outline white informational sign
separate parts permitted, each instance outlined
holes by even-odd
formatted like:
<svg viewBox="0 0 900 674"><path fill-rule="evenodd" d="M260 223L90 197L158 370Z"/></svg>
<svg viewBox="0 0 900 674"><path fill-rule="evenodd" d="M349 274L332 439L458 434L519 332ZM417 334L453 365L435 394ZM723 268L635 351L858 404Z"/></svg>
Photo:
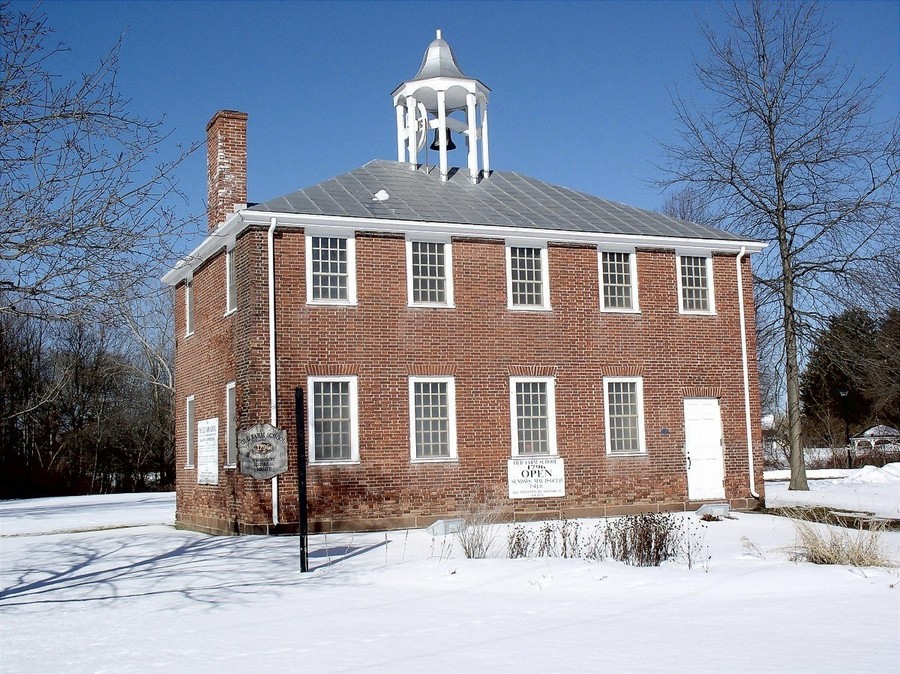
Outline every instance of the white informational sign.
<svg viewBox="0 0 900 674"><path fill-rule="evenodd" d="M529 457L527 458L513 458L508 461L508 472L509 498L527 498L560 497L565 496L564 460L559 457Z"/></svg>
<svg viewBox="0 0 900 674"><path fill-rule="evenodd" d="M205 484L218 485L218 417L210 419L200 420L197 424L197 478L199 484Z"/></svg>

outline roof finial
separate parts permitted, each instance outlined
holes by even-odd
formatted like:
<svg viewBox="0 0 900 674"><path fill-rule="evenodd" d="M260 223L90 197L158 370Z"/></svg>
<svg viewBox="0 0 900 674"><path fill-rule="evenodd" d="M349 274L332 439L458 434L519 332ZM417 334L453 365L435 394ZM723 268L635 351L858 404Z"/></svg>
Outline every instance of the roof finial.
<svg viewBox="0 0 900 674"><path fill-rule="evenodd" d="M436 38L438 39L442 39L442 34L441 29L437 29L436 32Z"/></svg>

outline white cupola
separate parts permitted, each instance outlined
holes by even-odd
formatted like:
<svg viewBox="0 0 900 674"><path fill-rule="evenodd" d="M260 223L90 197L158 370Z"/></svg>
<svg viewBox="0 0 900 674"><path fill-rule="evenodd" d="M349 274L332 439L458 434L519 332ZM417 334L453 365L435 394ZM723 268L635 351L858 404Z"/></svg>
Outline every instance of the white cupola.
<svg viewBox="0 0 900 674"><path fill-rule="evenodd" d="M418 167L418 154L424 148L431 130L435 131L434 142L430 147L438 151L441 180L448 180L448 152L456 147L450 133L455 132L467 142L467 163L471 180L475 182L490 173L487 106L490 89L477 79L470 78L463 74L449 45L441 36L441 31L437 30L435 40L428 46L418 73L395 89L392 95L396 111L398 162L408 161L412 168ZM482 166L479 171L478 143L480 139L481 143ZM457 116L450 116L454 113L462 113Z"/></svg>

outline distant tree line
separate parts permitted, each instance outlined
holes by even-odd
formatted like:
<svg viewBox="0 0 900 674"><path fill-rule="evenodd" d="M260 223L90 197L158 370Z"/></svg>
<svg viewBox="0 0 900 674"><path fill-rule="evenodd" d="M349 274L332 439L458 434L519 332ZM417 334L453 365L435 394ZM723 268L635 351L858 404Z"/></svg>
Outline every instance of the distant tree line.
<svg viewBox="0 0 900 674"><path fill-rule="evenodd" d="M174 481L172 401L171 390L147 377L147 363L132 339L102 324L73 321L51 324L24 315L0 314L0 498L155 490L170 488Z"/></svg>
<svg viewBox="0 0 900 674"><path fill-rule="evenodd" d="M851 436L879 423L900 428L900 307L890 310L880 318L863 309L851 309L831 318L815 339L801 379L801 397L803 412L804 444L808 447L844 447L847 429Z"/></svg>

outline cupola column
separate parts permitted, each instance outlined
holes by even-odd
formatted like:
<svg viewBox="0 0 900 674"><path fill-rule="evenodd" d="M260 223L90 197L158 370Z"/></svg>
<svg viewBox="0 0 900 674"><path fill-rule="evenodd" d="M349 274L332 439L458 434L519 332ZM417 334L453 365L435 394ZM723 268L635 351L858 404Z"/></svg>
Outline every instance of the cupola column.
<svg viewBox="0 0 900 674"><path fill-rule="evenodd" d="M405 106L401 103L395 104L397 132L397 142L398 162L401 162L405 161L406 149L406 142L407 140L405 130Z"/></svg>
<svg viewBox="0 0 900 674"><path fill-rule="evenodd" d="M416 104L414 97L408 96L406 99L407 138L408 161L414 170L418 164L417 125L415 122Z"/></svg>
<svg viewBox="0 0 900 674"><path fill-rule="evenodd" d="M438 123L439 151L439 159L441 180L446 181L448 177L447 124L446 103L446 93L441 90L437 91Z"/></svg>
<svg viewBox="0 0 900 674"><path fill-rule="evenodd" d="M482 167L485 175L490 174L489 148L488 117L487 106L482 103L481 128L481 140L483 160L482 161Z"/></svg>
<svg viewBox="0 0 900 674"><path fill-rule="evenodd" d="M467 94L467 111L468 133L467 142L468 158L468 166L471 180L475 181L478 179L478 157L477 148L478 144L477 129L476 104L476 98L475 94L471 92Z"/></svg>

